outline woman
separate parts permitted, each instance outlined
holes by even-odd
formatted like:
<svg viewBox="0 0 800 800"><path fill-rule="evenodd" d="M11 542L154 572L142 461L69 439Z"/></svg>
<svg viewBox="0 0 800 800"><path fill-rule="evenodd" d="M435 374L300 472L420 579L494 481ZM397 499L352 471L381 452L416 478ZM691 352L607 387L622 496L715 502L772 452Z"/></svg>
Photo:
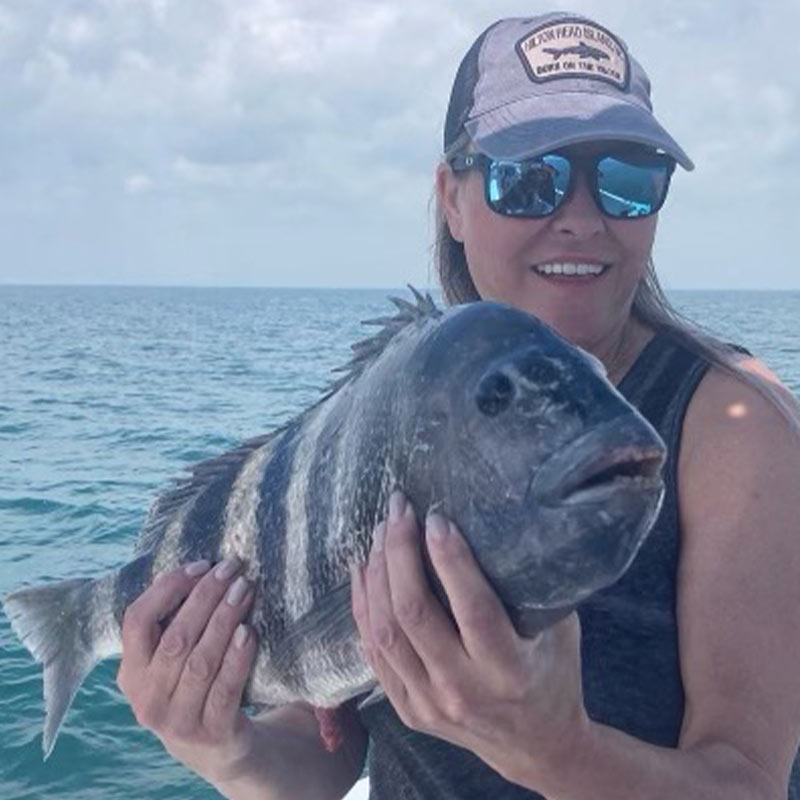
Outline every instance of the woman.
<svg viewBox="0 0 800 800"><path fill-rule="evenodd" d="M238 701L254 652L253 637L240 625L248 605L223 602L238 565L224 565L202 576L203 565L165 575L131 607L123 629L124 655L118 680L143 724L155 730L170 752L231 797L341 798L361 772L368 737L373 797L476 797L586 799L650 798L776 800L785 796L800 733L800 512L794 496L800 473L797 416L785 391L763 365L698 333L673 315L660 292L649 260L658 216L675 162L690 170L693 163L651 114L647 76L616 35L587 19L551 14L531 19L500 20L479 37L458 68L445 127L445 156L435 178L440 218L437 266L448 300L499 299L536 314L603 361L611 379L656 425L670 446L665 504L654 530L625 577L533 641L519 638L454 526L436 515L426 519L425 534L431 557L449 596L457 625L453 624L429 591L421 568L419 524L401 494L392 495L388 520L378 528L368 565L353 570L353 610L366 652L389 699L343 717L345 746L332 755L321 747L313 708L283 708L253 722L238 711ZM162 636L156 620L187 599Z"/></svg>

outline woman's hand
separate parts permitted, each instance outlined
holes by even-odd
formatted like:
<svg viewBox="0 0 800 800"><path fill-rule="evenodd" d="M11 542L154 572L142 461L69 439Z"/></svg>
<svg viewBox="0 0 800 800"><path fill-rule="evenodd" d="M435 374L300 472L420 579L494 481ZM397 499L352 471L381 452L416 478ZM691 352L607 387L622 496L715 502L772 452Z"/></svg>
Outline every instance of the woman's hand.
<svg viewBox="0 0 800 800"><path fill-rule="evenodd" d="M256 649L253 632L242 624L254 596L243 576L236 577L241 568L238 560L225 560L212 570L207 562L198 562L158 576L151 587L126 609L122 629L123 657L116 681L133 708L137 721L157 735L169 753L206 779L215 782L231 779L250 751L253 735L252 722L240 709L242 694ZM161 621L177 610L165 629Z"/></svg>
<svg viewBox="0 0 800 800"><path fill-rule="evenodd" d="M534 785L543 777L562 768L588 736L589 721L583 705L580 664L580 628L575 613L532 640L519 637L497 596L487 582L459 531L441 516L430 516L426 523L427 547L434 567L450 601L455 625L433 594L425 576L419 544L419 532L413 509L399 492L390 497L390 519L378 526L368 565L353 569L353 610L367 658L398 715L406 725L471 750L509 780Z"/></svg>

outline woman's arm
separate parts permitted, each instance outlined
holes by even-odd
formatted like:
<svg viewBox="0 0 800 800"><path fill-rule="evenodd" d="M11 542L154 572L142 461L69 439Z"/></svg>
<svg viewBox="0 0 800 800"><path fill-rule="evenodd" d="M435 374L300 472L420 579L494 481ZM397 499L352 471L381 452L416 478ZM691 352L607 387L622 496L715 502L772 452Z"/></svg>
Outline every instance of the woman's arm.
<svg viewBox="0 0 800 800"><path fill-rule="evenodd" d="M161 575L126 611L122 629L123 655L117 682L131 704L138 721L157 735L169 753L230 798L337 800L342 798L360 775L366 748L366 734L354 711L343 707L340 720L345 742L333 755L324 749L313 708L300 704L284 707L252 720L239 709L242 695L257 648L253 632L242 624L253 598L242 578L235 579L241 565L230 562L213 570L204 562ZM174 618L163 631L160 621L175 611Z"/></svg>
<svg viewBox="0 0 800 800"><path fill-rule="evenodd" d="M628 775L631 797L735 799L785 799L789 773L800 735L800 439L796 420L793 425L758 391L733 377L713 369L700 384L685 417L679 466L679 490L682 537L678 589L679 648L686 702L683 727L677 751L654 748L612 729L595 726L587 759L587 782L608 786L608 797L625 784L619 777ZM565 792L548 795L552 800L584 796ZM750 365L758 372L770 379L762 365Z"/></svg>
<svg viewBox="0 0 800 800"><path fill-rule="evenodd" d="M542 793L550 800L778 800L786 795L787 778L800 733L800 444L796 431L761 394L736 379L712 371L700 385L686 417L679 473L683 539L678 591L681 670L686 692L686 712L679 747L672 749L654 746L587 719L581 696L578 624L572 617L528 643L517 638L459 536L429 537L431 558L449 595L458 627L448 626L446 616L423 584L414 519L396 514L387 524L384 549L373 553L363 576L355 575L354 610L370 660L391 701L405 723L470 749L508 779Z"/></svg>
<svg viewBox="0 0 800 800"><path fill-rule="evenodd" d="M759 391L715 369L705 377L687 413L679 475L683 537L678 589L679 639L686 703L681 748L730 747L757 772L772 776L783 796L800 735L800 461L800 420L789 423ZM761 364L751 364L751 369L774 381Z"/></svg>
<svg viewBox="0 0 800 800"><path fill-rule="evenodd" d="M312 800L341 800L361 774L366 753L367 736L354 708L344 707L339 710L338 721L342 728L343 744L335 753L328 752L323 745L313 708L302 704L296 704L277 709L253 720L253 742L246 760L238 765L235 776L215 782L216 788L229 800L295 800L301 798Z"/></svg>

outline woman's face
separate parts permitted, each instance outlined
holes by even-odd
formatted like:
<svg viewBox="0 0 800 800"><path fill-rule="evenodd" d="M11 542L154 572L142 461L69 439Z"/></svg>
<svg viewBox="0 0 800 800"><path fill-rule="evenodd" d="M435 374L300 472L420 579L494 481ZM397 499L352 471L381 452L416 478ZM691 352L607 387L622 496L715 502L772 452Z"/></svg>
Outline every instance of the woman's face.
<svg viewBox="0 0 800 800"><path fill-rule="evenodd" d="M481 298L505 302L532 313L554 327L565 337L589 350L601 348L619 335L628 318L635 290L649 260L656 227L656 215L639 219L615 220L603 215L594 202L582 170L575 176L577 182L569 199L551 216L540 219L509 218L492 211L485 203L482 173L477 170L455 175L447 165L441 165L437 174L437 192L453 238L463 242L470 274ZM546 274L540 267L550 264L580 264L599 265L604 268L599 275L574 276ZM601 144L590 144L571 148L565 152L590 155L603 148Z"/></svg>

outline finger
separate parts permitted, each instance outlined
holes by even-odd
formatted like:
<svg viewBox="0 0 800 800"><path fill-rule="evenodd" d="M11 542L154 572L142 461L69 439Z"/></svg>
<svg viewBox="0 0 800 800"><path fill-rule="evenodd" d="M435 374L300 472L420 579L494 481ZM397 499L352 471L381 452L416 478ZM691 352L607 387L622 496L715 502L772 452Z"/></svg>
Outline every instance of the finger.
<svg viewBox="0 0 800 800"><path fill-rule="evenodd" d="M203 575L210 569L210 562L202 560L157 576L156 580L125 611L121 632L123 656L122 665L125 669L142 670L149 665L161 637L162 632L161 621L174 612L187 597Z"/></svg>
<svg viewBox="0 0 800 800"><path fill-rule="evenodd" d="M441 670L448 671L452 670L454 658L458 658L464 654L458 633L441 604L431 590L425 571L420 546L420 535L413 508L398 491L390 500L390 515L386 533L385 560L387 577L391 592L392 609L400 627L431 673Z"/></svg>
<svg viewBox="0 0 800 800"><path fill-rule="evenodd" d="M250 627L242 623L237 626L224 653L221 665L207 694L202 713L202 720L205 727L215 731L230 731L235 728L239 715L244 691L257 651L255 634ZM245 608L249 607L249 601L245 600L241 605Z"/></svg>
<svg viewBox="0 0 800 800"><path fill-rule="evenodd" d="M187 719L196 719L201 716L212 683L216 678L226 653L229 649L237 627L244 619L252 604L254 594L244 577L240 575L229 588L223 599L219 602L201 636L187 659L171 700L170 707L176 713Z"/></svg>
<svg viewBox="0 0 800 800"><path fill-rule="evenodd" d="M391 704L406 724L411 724L409 710L411 706L410 693L415 691L419 684L411 684L407 686L405 680L394 670L392 666L379 650L369 650L368 659L376 679L385 693ZM425 698L429 693L430 683L426 675L423 684L425 691L414 693Z"/></svg>
<svg viewBox="0 0 800 800"><path fill-rule="evenodd" d="M374 645L369 626L369 614L364 573L365 567L354 563L351 567L351 597L353 616L360 634L365 658L369 664L376 678L397 711L407 704L407 691L402 681L392 669Z"/></svg>
<svg viewBox="0 0 800 800"><path fill-rule="evenodd" d="M164 632L154 652L150 667L151 675L164 689L170 697L177 685L187 659L206 627L213 613L241 566L240 562L234 558L227 558L218 564L198 582Z"/></svg>
<svg viewBox="0 0 800 800"><path fill-rule="evenodd" d="M381 523L376 529L371 552L365 573L365 588L368 607L370 646L376 655L381 656L402 679L410 684L429 684L427 671L420 657L407 637L397 616L390 585L386 553L384 549L388 531L388 523ZM401 613L408 614L408 609L403 609Z"/></svg>
<svg viewBox="0 0 800 800"><path fill-rule="evenodd" d="M446 593L466 651L473 660L486 664L504 664L517 653L518 636L499 598L485 577L457 526L439 515L433 514L426 521L426 539L431 560Z"/></svg>

